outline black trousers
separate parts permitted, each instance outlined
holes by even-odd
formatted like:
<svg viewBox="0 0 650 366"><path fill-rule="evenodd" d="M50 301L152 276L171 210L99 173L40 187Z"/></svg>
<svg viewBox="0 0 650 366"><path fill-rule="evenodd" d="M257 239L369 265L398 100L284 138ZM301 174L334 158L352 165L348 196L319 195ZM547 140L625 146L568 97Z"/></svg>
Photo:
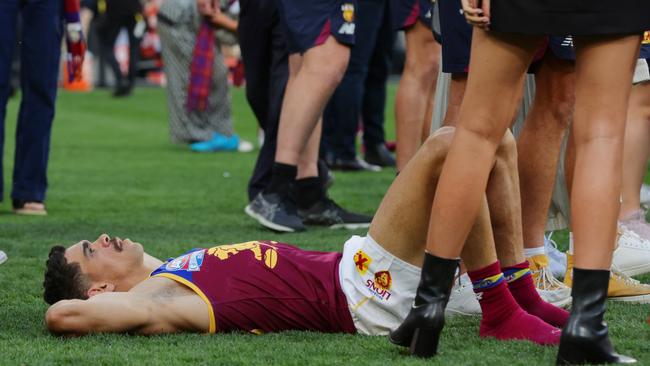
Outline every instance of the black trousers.
<svg viewBox="0 0 650 366"><path fill-rule="evenodd" d="M125 86L133 86L135 79L137 70L136 68L139 57L140 41L134 34L134 29L136 25L135 13L132 15L128 15L116 17L107 17L98 24L97 30L101 44L100 48L102 56L106 61L114 74L116 86L124 85ZM114 53L114 46L117 38L123 26L126 30L129 38L129 64L128 75L124 77Z"/></svg>
<svg viewBox="0 0 650 366"><path fill-rule="evenodd" d="M246 83L246 97L265 135L264 143L259 153L248 187L248 197L250 201L270 183L277 143L278 128L282 104L289 73L288 64L288 52L284 32L281 26L276 0L240 0L241 9L238 30L241 51L244 64Z"/></svg>

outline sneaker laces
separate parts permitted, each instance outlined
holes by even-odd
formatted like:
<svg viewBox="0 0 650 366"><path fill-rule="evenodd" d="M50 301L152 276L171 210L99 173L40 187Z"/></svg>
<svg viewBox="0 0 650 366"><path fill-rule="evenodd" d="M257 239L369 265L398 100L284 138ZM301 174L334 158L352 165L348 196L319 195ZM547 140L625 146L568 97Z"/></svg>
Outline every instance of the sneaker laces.
<svg viewBox="0 0 650 366"><path fill-rule="evenodd" d="M557 249L557 244L552 238L553 232L550 232L545 238L545 246L551 246L554 250L555 251L560 252L558 248ZM547 242L548 244L548 245L546 244Z"/></svg>
<svg viewBox="0 0 650 366"><path fill-rule="evenodd" d="M610 271L610 278L612 278L615 280L622 280L624 284L630 286L635 286L644 285L646 284L643 284L639 281L623 273L613 262Z"/></svg>
<svg viewBox="0 0 650 366"><path fill-rule="evenodd" d="M549 271L547 266L543 266L534 272L539 273L539 275L536 280L535 287L538 289L548 291L552 291L564 288L566 285L554 277L550 271Z"/></svg>
<svg viewBox="0 0 650 366"><path fill-rule="evenodd" d="M620 237L628 236L627 237L640 242L645 246L650 246L650 241L641 237L640 235L626 226L625 224L619 223L621 233Z"/></svg>

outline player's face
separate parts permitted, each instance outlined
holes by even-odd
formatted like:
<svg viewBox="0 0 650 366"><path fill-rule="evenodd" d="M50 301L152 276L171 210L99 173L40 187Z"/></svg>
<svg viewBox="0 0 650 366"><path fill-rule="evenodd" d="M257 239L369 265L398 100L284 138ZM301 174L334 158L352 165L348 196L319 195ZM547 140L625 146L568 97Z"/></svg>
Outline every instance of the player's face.
<svg viewBox="0 0 650 366"><path fill-rule="evenodd" d="M143 262L143 248L141 244L132 242L130 239L121 239L117 237L111 238L106 234L101 234L93 243L87 240L83 240L73 245L67 249L65 255L68 262L75 262L79 264L83 273L90 277L94 281L105 281L118 279L127 276L132 270L141 266Z"/></svg>

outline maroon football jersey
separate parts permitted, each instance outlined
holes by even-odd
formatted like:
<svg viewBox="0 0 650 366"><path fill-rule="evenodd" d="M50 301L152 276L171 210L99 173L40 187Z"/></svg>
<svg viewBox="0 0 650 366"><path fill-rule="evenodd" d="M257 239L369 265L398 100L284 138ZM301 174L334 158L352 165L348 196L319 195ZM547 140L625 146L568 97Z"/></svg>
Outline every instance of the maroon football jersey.
<svg viewBox="0 0 650 366"><path fill-rule="evenodd" d="M356 329L350 315L346 298L340 287L338 269L341 253L306 251L286 244L269 241L253 241L245 243L226 245L203 249L194 249L177 258L169 260L150 275L166 277L184 284L194 290L208 304L210 315L210 332L225 332L240 330L257 333L290 330L307 330L323 332L338 332L355 333Z"/></svg>

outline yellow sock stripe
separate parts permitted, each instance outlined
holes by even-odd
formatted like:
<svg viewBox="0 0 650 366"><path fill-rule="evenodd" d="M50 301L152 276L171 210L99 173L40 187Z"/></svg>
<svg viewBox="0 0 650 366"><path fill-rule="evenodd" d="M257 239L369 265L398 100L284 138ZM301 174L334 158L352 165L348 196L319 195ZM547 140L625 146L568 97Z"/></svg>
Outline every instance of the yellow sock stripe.
<svg viewBox="0 0 650 366"><path fill-rule="evenodd" d="M473 282L473 286L474 290L481 290L488 289L494 287L498 285L502 282L504 281L504 277L503 273L499 273L499 274L487 277L477 281Z"/></svg>
<svg viewBox="0 0 650 366"><path fill-rule="evenodd" d="M531 273L529 269L525 268L526 269L517 269L509 270L505 272L504 273L505 278L508 283L515 281Z"/></svg>

